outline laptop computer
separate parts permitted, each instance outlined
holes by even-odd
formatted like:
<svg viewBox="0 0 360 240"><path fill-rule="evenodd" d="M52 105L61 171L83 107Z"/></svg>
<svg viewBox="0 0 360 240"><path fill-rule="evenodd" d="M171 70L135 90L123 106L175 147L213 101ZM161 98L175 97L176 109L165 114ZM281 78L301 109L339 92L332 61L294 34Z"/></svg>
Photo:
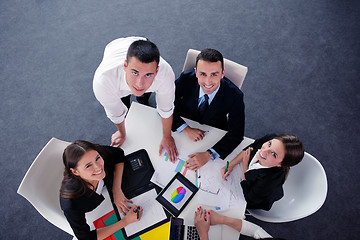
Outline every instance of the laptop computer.
<svg viewBox="0 0 360 240"><path fill-rule="evenodd" d="M186 219L172 217L171 219L170 228L170 240L200 240L200 239L193 221L190 220L186 221ZM209 238L209 240L218 240L222 238L222 226L220 225L216 225L214 226L210 226L210 229L208 234Z"/></svg>

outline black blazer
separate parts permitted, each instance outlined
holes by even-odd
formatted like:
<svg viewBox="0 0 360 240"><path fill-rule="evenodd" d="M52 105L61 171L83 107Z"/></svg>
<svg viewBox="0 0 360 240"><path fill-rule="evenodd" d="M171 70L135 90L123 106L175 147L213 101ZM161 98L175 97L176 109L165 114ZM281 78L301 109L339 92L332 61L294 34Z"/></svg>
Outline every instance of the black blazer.
<svg viewBox="0 0 360 240"><path fill-rule="evenodd" d="M225 78L221 79L220 87L216 95L202 118L199 116L198 112L199 84L194 70L183 72L176 81L175 98L175 106L172 129L174 131L184 123L184 121L180 116L196 121L202 124L206 124L218 128L228 131L225 136L214 145L213 149L219 154L222 159L226 158L240 143L243 139L244 131L244 120L245 122L244 109L243 94L239 88L232 83L229 79Z"/></svg>
<svg viewBox="0 0 360 240"><path fill-rule="evenodd" d="M273 203L283 197L283 190L282 186L285 180L286 174L285 170L281 167L270 167L272 168L257 169L246 171L245 176L246 180L241 181L241 184L248 209L257 209L270 210ZM244 149L245 151L248 147L252 147L253 149L250 155L250 159L249 164L256 153L266 141L273 139L277 135L271 134L273 135L267 135L262 138L258 139L253 143Z"/></svg>
<svg viewBox="0 0 360 240"><path fill-rule="evenodd" d="M80 196L82 197L68 199L60 197L60 204L61 208L64 212L64 214L73 230L76 237L80 240L85 239L96 240L97 238L96 230L90 231L90 226L86 222L85 213L93 210L100 205L105 198L101 195L99 195L95 192L89 188L88 188L84 195ZM107 188L112 201L113 201L113 196L112 191L114 166L118 163L124 162L124 153L121 148L117 148L106 146L100 146L99 153L104 160L104 168L106 175L104 179L104 184ZM76 186L66 186L67 188L72 189L76 188Z"/></svg>

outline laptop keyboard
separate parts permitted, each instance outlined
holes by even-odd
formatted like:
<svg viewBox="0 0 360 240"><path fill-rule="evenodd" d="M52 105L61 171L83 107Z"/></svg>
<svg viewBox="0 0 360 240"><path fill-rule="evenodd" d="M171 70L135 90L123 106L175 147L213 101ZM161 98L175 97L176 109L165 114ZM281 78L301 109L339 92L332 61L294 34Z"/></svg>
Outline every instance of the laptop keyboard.
<svg viewBox="0 0 360 240"><path fill-rule="evenodd" d="M188 230L187 228L187 240L200 240L198 233L195 226L187 226Z"/></svg>

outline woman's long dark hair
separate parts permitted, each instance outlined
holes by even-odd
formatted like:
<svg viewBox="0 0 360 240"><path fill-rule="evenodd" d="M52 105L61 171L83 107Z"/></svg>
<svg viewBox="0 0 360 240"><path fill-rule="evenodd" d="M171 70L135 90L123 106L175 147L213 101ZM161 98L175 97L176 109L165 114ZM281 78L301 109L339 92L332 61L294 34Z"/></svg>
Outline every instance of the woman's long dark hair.
<svg viewBox="0 0 360 240"><path fill-rule="evenodd" d="M63 198L75 198L84 195L88 188L92 186L91 184L84 180L80 177L73 174L71 169L76 169L77 165L79 161L85 153L91 150L99 151L100 146L83 140L77 140L69 145L63 152L63 161L65 168L64 172L64 176L60 190L60 196Z"/></svg>
<svg viewBox="0 0 360 240"><path fill-rule="evenodd" d="M304 155L304 146L303 144L297 136L285 134L283 134L276 137L274 138L279 140L283 143L285 150L285 154L284 158L281 163L282 168L283 168L286 173L286 177L288 174L291 166L294 166L299 163L303 159Z"/></svg>

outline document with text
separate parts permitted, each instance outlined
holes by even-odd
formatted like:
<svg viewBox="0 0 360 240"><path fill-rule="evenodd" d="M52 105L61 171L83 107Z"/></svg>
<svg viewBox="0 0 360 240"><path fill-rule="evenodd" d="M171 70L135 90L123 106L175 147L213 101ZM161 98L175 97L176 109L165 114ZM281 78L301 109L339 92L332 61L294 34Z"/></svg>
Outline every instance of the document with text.
<svg viewBox="0 0 360 240"><path fill-rule="evenodd" d="M131 199L133 203L143 208L143 213L140 221L132 223L125 227L125 231L128 237L135 234L167 218L165 211L162 206L159 202L155 200L157 193L155 189L152 189L148 191ZM125 217L121 212L120 214L121 218Z"/></svg>

